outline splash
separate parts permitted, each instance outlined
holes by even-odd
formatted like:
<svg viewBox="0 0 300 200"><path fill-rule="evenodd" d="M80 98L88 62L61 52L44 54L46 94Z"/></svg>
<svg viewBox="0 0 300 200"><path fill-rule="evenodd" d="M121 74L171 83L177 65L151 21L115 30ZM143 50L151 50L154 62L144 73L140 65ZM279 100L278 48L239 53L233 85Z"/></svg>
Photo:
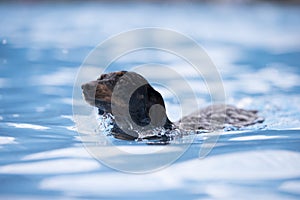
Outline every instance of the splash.
<svg viewBox="0 0 300 200"><path fill-rule="evenodd" d="M96 130L97 133L102 133L108 135L106 136L111 136L111 134L114 124L114 118L111 113L106 113L102 115L98 115L97 121L99 122L99 125Z"/></svg>
<svg viewBox="0 0 300 200"><path fill-rule="evenodd" d="M174 140L180 138L185 135L189 135L187 131L185 131L177 129L169 130L162 127L158 127L160 128L154 128L150 130L143 130L137 131L139 130L132 130L135 131L138 135L138 139L137 137L136 141L141 142L146 142L150 141L159 143L160 142L169 142ZM105 113L102 115L97 115L97 120L99 123L99 125L95 131L98 133L104 134L107 136L113 136L112 132L115 124L115 120L114 116L110 113Z"/></svg>
<svg viewBox="0 0 300 200"><path fill-rule="evenodd" d="M142 143L159 145L162 144L179 144L188 143L192 142L194 136L199 135L205 133L214 133L218 134L227 132L231 131L232 132L249 130L253 131L265 129L268 126L264 123L256 123L249 126L239 127L241 126L235 126L231 124L224 124L224 129L213 130L199 129L191 130L187 130L180 128L176 128L175 124L172 130L161 127L157 127L150 129L138 129L140 130L130 129L129 131L136 133L139 136L134 140L137 142ZM97 129L95 130L97 133L104 134L107 136L113 136L110 138L114 138L113 129L116 123L114 116L110 113L106 113L99 115L95 113L97 117L98 125ZM259 117L257 120L261 120Z"/></svg>

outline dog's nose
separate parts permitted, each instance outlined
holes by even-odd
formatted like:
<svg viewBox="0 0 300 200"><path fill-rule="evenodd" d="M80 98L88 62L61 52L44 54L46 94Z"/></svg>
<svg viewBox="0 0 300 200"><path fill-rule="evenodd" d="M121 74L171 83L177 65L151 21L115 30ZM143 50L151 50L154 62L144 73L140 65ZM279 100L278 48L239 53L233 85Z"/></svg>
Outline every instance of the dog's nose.
<svg viewBox="0 0 300 200"><path fill-rule="evenodd" d="M95 81L87 83L81 85L82 90L91 90L95 88L97 83L98 82Z"/></svg>
<svg viewBox="0 0 300 200"><path fill-rule="evenodd" d="M89 84L87 83L83 84L82 84L81 88L83 89L81 90L89 90L90 88Z"/></svg>

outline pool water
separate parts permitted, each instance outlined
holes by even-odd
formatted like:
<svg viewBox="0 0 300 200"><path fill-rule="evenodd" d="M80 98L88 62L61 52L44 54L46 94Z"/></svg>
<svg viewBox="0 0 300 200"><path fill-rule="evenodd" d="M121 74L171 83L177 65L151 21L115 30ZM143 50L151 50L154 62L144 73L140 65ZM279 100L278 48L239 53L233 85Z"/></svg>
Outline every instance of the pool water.
<svg viewBox="0 0 300 200"><path fill-rule="evenodd" d="M205 199L299 199L300 195L300 65L300 7L264 4L242 5L186 4L182 5L130 4L81 4L10 4L0 3L0 10L0 133L0 199L89 199L126 198ZM204 159L198 159L199 151L206 134L196 135L194 141L185 153L173 164L155 172L143 174L124 173L110 168L93 158L84 147L78 134L73 120L72 105L73 86L77 72L85 58L94 47L111 36L127 30L145 27L161 27L178 31L194 39L204 48L215 64L220 73L226 93L226 102L243 108L259 110L259 114L265 118L265 122L242 130L222 132L215 147ZM126 151L163 148L158 146L111 139L114 143ZM149 59L149 54L137 57L130 57L114 65L113 70L128 70L133 65ZM158 55L155 59L185 72L175 61ZM176 108L167 97L167 111L176 120ZM203 91L200 101L204 106L210 104L210 97Z"/></svg>

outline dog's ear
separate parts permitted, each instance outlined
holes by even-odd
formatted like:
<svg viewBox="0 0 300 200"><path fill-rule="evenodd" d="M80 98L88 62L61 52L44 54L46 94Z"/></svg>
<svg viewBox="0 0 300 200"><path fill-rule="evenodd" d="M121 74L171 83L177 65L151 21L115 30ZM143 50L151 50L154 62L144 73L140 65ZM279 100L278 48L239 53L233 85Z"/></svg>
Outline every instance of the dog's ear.
<svg viewBox="0 0 300 200"><path fill-rule="evenodd" d="M165 106L163 98L159 92L154 89L151 85L147 85L147 100L149 103L149 105L150 107L155 104L159 104L160 105L164 108L165 108Z"/></svg>
<svg viewBox="0 0 300 200"><path fill-rule="evenodd" d="M147 85L147 111L150 118L151 119L151 123L153 126L160 127L164 126L168 121L168 118L167 118L165 106L163 98L160 93L155 90L151 85Z"/></svg>
<svg viewBox="0 0 300 200"><path fill-rule="evenodd" d="M137 124L141 126L144 126L149 124L150 123L150 119L148 113L148 100L147 87L145 84L134 91L130 98L129 105L129 110L132 120Z"/></svg>

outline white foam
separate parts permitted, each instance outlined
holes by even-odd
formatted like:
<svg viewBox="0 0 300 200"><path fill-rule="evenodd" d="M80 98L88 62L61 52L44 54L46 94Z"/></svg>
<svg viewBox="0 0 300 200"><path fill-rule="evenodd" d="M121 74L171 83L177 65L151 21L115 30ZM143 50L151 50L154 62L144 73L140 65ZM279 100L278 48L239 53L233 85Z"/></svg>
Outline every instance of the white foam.
<svg viewBox="0 0 300 200"><path fill-rule="evenodd" d="M49 127L41 126L42 125L37 125L26 123L5 123L9 126L11 126L17 128L33 129L38 130L45 130L49 129Z"/></svg>
<svg viewBox="0 0 300 200"><path fill-rule="evenodd" d="M54 174L65 173L84 172L94 170L99 168L100 164L96 161L92 159L83 159L73 158L71 159L59 159L43 161L39 161L27 163L22 163L5 165L0 167L0 173L13 174Z"/></svg>
<svg viewBox="0 0 300 200"><path fill-rule="evenodd" d="M15 143L15 138L13 137L0 136L0 145L3 144L15 144L16 142Z"/></svg>
<svg viewBox="0 0 300 200"><path fill-rule="evenodd" d="M254 135L250 136L245 136L233 138L228 139L231 141L242 141L257 140L263 140L279 138L286 138L289 136L275 136L259 135Z"/></svg>

